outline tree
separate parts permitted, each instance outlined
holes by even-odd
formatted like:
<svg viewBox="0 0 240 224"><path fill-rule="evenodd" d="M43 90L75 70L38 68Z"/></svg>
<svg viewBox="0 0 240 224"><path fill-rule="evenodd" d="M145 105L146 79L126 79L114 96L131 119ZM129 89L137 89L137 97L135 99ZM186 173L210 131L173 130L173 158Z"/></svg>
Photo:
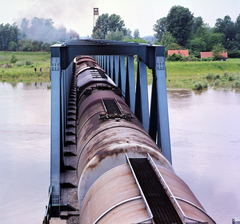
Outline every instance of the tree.
<svg viewBox="0 0 240 224"><path fill-rule="evenodd" d="M130 39L132 38L132 31L128 28L127 27L126 33L126 37Z"/></svg>
<svg viewBox="0 0 240 224"><path fill-rule="evenodd" d="M214 57L216 57L220 54L218 53L222 53L224 49L223 45L222 44L218 44L214 46L213 47L213 48L212 52Z"/></svg>
<svg viewBox="0 0 240 224"><path fill-rule="evenodd" d="M215 24L214 31L216 33L221 33L225 34L225 42L224 44L227 49L231 49L232 46L235 39L236 33L235 25L233 21L231 21L230 15L229 17L228 15L224 17L224 19L219 18L217 19Z"/></svg>
<svg viewBox="0 0 240 224"><path fill-rule="evenodd" d="M188 8L185 8L181 6L173 6L170 10L167 16L167 20L166 27L167 31L169 31L181 46L185 46L190 36L193 22L193 15L189 10Z"/></svg>
<svg viewBox="0 0 240 224"><path fill-rule="evenodd" d="M9 43L9 51L16 51L18 47L18 44L16 42L12 41Z"/></svg>
<svg viewBox="0 0 240 224"><path fill-rule="evenodd" d="M209 38L208 45L210 46L208 46L210 49L211 51L213 47L214 46L218 44L224 45L225 43L225 34L223 33L212 33Z"/></svg>
<svg viewBox="0 0 240 224"><path fill-rule="evenodd" d="M93 29L93 32L92 37L95 39L105 39L106 36L108 32L112 32L121 31L126 35L127 31L126 30L124 21L123 21L119 15L113 14L109 16L107 12L106 14L101 14L103 15L99 16Z"/></svg>
<svg viewBox="0 0 240 224"><path fill-rule="evenodd" d="M173 43L169 45L168 50L180 50L183 48L181 46L176 43Z"/></svg>
<svg viewBox="0 0 240 224"><path fill-rule="evenodd" d="M124 38L124 34L123 31L115 30L117 31L110 31L106 34L105 39L109 40L113 40L120 41Z"/></svg>
<svg viewBox="0 0 240 224"><path fill-rule="evenodd" d="M166 31L166 27L167 19L168 18L164 17L156 21L156 24L154 24L153 29L153 30L157 33L153 35L157 38L158 42L160 42L163 36Z"/></svg>
<svg viewBox="0 0 240 224"><path fill-rule="evenodd" d="M240 13L236 20L235 25L236 33L239 34L240 34Z"/></svg>
<svg viewBox="0 0 240 224"><path fill-rule="evenodd" d="M135 28L134 33L133 35L134 39L139 39L140 37L140 33L138 29L136 29Z"/></svg>
<svg viewBox="0 0 240 224"><path fill-rule="evenodd" d="M195 53L195 55L200 55L200 52L205 51L206 51L206 43L202 37L196 37L190 41L190 45L191 51L192 49Z"/></svg>
<svg viewBox="0 0 240 224"><path fill-rule="evenodd" d="M163 35L161 41L160 40L160 45L166 46L164 47L166 48L164 49L169 50L170 45L174 43L176 43L176 39L174 38L170 32L166 31Z"/></svg>
<svg viewBox="0 0 240 224"><path fill-rule="evenodd" d="M196 33L198 29L203 27L204 23L203 25L203 21L202 17L194 17L193 19L192 32L195 33Z"/></svg>
<svg viewBox="0 0 240 224"><path fill-rule="evenodd" d="M15 25L17 24L10 25L8 22L6 25L0 24L0 50L2 51L9 50L9 44L12 42L16 42L14 43L18 44L18 37L19 31L17 26ZM13 46L11 43L11 47Z"/></svg>

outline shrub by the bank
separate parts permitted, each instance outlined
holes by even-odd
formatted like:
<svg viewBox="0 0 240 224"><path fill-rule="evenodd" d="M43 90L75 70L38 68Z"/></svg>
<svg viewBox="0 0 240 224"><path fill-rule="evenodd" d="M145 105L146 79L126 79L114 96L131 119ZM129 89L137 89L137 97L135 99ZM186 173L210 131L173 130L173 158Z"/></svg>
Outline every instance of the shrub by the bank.
<svg viewBox="0 0 240 224"><path fill-rule="evenodd" d="M180 54L176 54L174 53L172 54L166 58L166 61L220 61L222 60L222 56L220 55L216 56L212 58L211 57L205 58L200 58L193 56L195 55L192 55L184 57L183 58Z"/></svg>
<svg viewBox="0 0 240 224"><path fill-rule="evenodd" d="M199 82L195 83L193 87L191 88L194 90L202 90L208 88L208 83L204 80L203 82Z"/></svg>

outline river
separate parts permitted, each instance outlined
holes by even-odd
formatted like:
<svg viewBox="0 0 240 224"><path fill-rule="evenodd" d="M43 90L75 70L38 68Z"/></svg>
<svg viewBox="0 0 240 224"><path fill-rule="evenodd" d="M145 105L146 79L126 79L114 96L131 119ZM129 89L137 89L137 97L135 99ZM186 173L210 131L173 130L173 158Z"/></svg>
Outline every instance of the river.
<svg viewBox="0 0 240 224"><path fill-rule="evenodd" d="M231 224L233 217L240 218L240 172L240 93L229 90L209 90L201 92L197 92L182 90L174 90L168 91L169 114L173 164L175 171L189 186L207 211L218 224ZM38 84L31 83L27 84L19 83L15 85L7 83L0 83L0 198L0 223L6 224L13 223L38 224L42 222L48 198L48 194L50 167L50 92L46 83Z"/></svg>

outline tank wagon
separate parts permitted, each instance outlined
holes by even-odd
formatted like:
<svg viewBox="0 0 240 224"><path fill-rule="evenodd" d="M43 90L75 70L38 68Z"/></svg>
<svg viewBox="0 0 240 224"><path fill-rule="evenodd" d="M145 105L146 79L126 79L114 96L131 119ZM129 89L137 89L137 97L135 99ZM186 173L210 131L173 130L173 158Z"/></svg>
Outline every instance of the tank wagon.
<svg viewBox="0 0 240 224"><path fill-rule="evenodd" d="M77 104L78 108L77 129L77 159L78 197L80 212L79 224L105 223L206 223L215 223L212 219L206 212L203 207L186 184L175 173L173 168L138 120L123 99L121 91L101 67L96 62L91 56L77 56L75 59L75 72L77 88Z"/></svg>

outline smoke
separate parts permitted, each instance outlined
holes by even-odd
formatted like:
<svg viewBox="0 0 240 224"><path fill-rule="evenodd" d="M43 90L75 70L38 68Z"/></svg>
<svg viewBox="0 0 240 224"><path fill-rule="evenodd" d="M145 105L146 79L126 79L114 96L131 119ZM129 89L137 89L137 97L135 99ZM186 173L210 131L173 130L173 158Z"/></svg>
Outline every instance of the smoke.
<svg viewBox="0 0 240 224"><path fill-rule="evenodd" d="M47 19L35 17L30 20L23 18L21 22L20 28L27 38L35 40L40 41L51 43L55 41L64 41L71 38L79 38L79 34L76 31L72 30L67 31L67 30L63 25L59 26L59 28L54 27L54 23L52 19L49 18Z"/></svg>
<svg viewBox="0 0 240 224"><path fill-rule="evenodd" d="M82 37L92 34L93 24L93 9L97 4L100 0L71 0L67 1L63 0L32 0L31 3L29 2L25 9L21 11L19 16L24 17L31 21L31 19L35 17L40 18L52 18L55 27L59 27L61 26L66 27L67 30L73 30L77 33Z"/></svg>

